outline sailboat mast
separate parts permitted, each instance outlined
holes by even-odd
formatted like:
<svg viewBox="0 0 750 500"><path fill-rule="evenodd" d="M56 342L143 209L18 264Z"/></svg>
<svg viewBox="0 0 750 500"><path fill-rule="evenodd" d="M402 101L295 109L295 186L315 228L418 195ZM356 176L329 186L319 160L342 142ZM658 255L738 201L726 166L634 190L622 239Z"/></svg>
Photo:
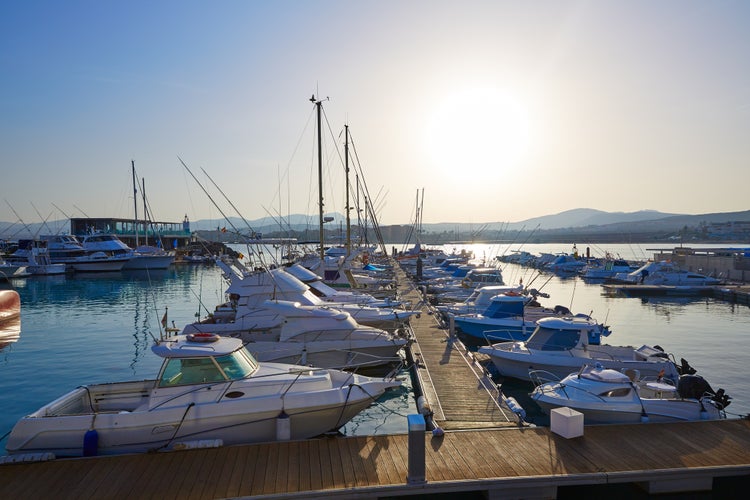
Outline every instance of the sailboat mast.
<svg viewBox="0 0 750 500"><path fill-rule="evenodd" d="M145 242L144 244L148 247L148 222L149 218L147 212L146 200L145 187L145 178L142 178L142 182L141 185L142 189L143 209L144 218L143 225Z"/></svg>
<svg viewBox="0 0 750 500"><path fill-rule="evenodd" d="M133 225L135 233L135 237L136 247L140 246L139 245L138 215L137 204L137 186L135 172L134 164L134 160L131 160L132 177L134 194L134 223Z"/></svg>
<svg viewBox="0 0 750 500"><path fill-rule="evenodd" d="M349 195L349 147L348 138L349 134L348 129L348 125L345 125L345 169L346 179L345 183L346 199L346 248L347 258L351 253L351 228L350 211L351 209Z"/></svg>
<svg viewBox="0 0 750 500"><path fill-rule="evenodd" d="M316 100L314 94L311 99L316 105L317 117L317 131L318 153L318 176L319 198L319 235L320 241L319 256L322 262L324 259L324 212L323 195L322 172L322 143L321 120L321 115L322 101Z"/></svg>

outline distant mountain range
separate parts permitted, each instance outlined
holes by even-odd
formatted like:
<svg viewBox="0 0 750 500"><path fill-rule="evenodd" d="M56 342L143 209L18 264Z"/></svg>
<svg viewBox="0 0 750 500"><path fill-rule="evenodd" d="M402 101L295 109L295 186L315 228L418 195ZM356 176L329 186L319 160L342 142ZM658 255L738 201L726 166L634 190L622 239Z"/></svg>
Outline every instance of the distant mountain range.
<svg viewBox="0 0 750 500"><path fill-rule="evenodd" d="M427 223L422 226L423 233L448 233L477 237L491 233L495 236L502 233L525 231L536 231L541 232L571 229L575 232L585 229L589 232L612 232L677 231L686 226L693 227L703 224L729 222L750 222L750 211L702 214L698 215L674 214L648 210L633 212L608 212L586 208L580 208L516 222L465 223L461 222ZM318 224L318 215L293 214L281 221L268 217L246 221L236 217L226 219L204 219L190 222L192 231L209 231L225 228L246 233L253 231L264 234L311 230L316 232ZM25 224L31 231L40 234L70 231L67 219L52 222ZM0 222L0 237L16 239L28 237L27 231L18 223ZM331 220L324 225L328 231L334 231L345 225L345 216L339 213L329 213L324 216ZM409 222L384 227L411 226ZM351 224L355 225L357 221L353 219Z"/></svg>

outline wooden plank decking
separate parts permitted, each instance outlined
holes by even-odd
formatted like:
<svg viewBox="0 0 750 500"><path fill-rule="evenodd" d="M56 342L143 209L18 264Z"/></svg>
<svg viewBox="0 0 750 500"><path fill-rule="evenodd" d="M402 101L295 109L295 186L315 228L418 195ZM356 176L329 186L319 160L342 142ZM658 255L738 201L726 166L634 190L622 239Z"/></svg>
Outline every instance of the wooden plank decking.
<svg viewBox="0 0 750 500"><path fill-rule="evenodd" d="M660 484L677 481L687 485L699 478L710 487L712 476L750 476L750 422L746 420L586 427L584 436L567 440L544 428L518 428L446 432L441 438L425 434L426 484L408 485L408 436L404 434L383 436L332 438L137 455L58 460L46 462L0 466L0 498L115 499L142 498L167 499L205 499L254 496L313 497L370 497L467 491L484 491L513 496L538 495L554 497L557 487L573 485L646 482L657 492Z"/></svg>

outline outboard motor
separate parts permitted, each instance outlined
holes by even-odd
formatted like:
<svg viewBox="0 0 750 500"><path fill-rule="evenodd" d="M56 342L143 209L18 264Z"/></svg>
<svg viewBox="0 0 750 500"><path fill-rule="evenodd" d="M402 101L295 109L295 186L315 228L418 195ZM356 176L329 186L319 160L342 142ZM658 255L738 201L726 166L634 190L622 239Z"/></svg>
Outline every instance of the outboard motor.
<svg viewBox="0 0 750 500"><path fill-rule="evenodd" d="M683 358L681 358L681 362L680 366L677 367L678 373L681 375L692 375L696 373L698 371L689 365L689 363Z"/></svg>
<svg viewBox="0 0 750 500"><path fill-rule="evenodd" d="M706 380L702 376L690 374L692 375L681 375L677 384L677 391L681 398L686 398L699 399L706 395L715 395L715 393Z"/></svg>

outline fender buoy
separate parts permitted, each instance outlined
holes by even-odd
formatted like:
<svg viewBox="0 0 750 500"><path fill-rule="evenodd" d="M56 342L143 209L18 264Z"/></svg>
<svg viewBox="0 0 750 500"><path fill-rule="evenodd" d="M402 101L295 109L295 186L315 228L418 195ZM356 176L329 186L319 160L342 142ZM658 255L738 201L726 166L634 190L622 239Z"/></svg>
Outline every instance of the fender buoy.
<svg viewBox="0 0 750 500"><path fill-rule="evenodd" d="M207 342L214 342L219 340L219 336L215 334L211 333L196 333L187 335L187 340L194 342L206 343Z"/></svg>

